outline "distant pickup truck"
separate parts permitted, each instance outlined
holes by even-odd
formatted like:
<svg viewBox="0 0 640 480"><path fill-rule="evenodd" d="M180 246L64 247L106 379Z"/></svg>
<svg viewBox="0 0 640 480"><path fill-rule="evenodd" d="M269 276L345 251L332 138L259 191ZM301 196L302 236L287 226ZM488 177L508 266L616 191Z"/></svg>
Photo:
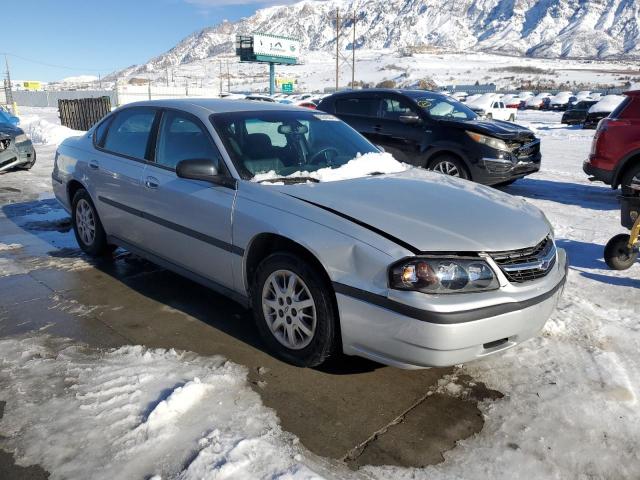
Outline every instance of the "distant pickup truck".
<svg viewBox="0 0 640 480"><path fill-rule="evenodd" d="M480 116L490 119L509 121L514 122L517 116L517 108L508 108L498 95L494 94L485 94L467 103L467 106Z"/></svg>

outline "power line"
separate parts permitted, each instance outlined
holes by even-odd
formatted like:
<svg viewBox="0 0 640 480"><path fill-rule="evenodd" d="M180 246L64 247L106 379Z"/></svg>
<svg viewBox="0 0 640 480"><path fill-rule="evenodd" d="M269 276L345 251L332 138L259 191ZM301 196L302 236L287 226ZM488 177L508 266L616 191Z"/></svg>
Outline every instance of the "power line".
<svg viewBox="0 0 640 480"><path fill-rule="evenodd" d="M100 69L80 67L75 67L53 64L32 59L19 55L6 52L0 52L0 55L3 55L23 60L29 62L53 68L78 71L79 70L83 71L104 72L109 72L114 71L117 69L109 68Z"/></svg>

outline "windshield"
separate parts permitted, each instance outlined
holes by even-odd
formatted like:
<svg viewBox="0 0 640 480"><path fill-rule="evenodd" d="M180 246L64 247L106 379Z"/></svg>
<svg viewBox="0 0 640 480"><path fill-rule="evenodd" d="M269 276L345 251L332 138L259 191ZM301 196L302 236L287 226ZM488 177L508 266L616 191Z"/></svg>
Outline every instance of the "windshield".
<svg viewBox="0 0 640 480"><path fill-rule="evenodd" d="M437 96L425 96L421 97L415 98L416 103L433 118L451 118L465 120L472 120L477 118L476 113L466 106L452 98Z"/></svg>
<svg viewBox="0 0 640 480"><path fill-rule="evenodd" d="M241 177L247 180L261 178L268 174L270 179L300 175L299 171L306 174L323 169L337 169L352 160L368 153L379 153L378 149L350 127L331 115L319 112L274 110L270 111L236 112L211 115L211 120L215 128Z"/></svg>

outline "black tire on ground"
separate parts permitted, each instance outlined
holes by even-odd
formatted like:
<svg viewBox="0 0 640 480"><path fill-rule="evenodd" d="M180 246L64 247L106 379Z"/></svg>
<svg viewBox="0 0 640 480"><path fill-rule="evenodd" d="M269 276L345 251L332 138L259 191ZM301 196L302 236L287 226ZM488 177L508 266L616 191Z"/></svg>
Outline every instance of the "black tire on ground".
<svg viewBox="0 0 640 480"><path fill-rule="evenodd" d="M108 256L115 250L116 246L108 244L105 232L100 220L97 212L89 194L84 188L80 188L75 192L72 202L72 224L75 236L79 246L87 254L94 257ZM82 237L79 231L77 222L78 206L81 202L89 208L93 217L94 233L93 241L87 243Z"/></svg>
<svg viewBox="0 0 640 480"><path fill-rule="evenodd" d="M640 186L640 161L633 165L625 171L621 178L621 190L624 195L639 194L640 192L631 189L630 186L634 178L636 178L636 183Z"/></svg>
<svg viewBox="0 0 640 480"><path fill-rule="evenodd" d="M36 152L34 151L32 160L30 163L19 166L18 168L22 170L29 170L33 167L36 162Z"/></svg>
<svg viewBox="0 0 640 480"><path fill-rule="evenodd" d="M513 114L512 113L509 117L509 121L512 122L516 121L515 120L515 115Z"/></svg>
<svg viewBox="0 0 640 480"><path fill-rule="evenodd" d="M501 182L493 185L495 187L503 187L508 186L520 179L518 178L514 178L516 179L513 179Z"/></svg>
<svg viewBox="0 0 640 480"><path fill-rule="evenodd" d="M493 118L492 113L487 113L486 116L487 119L491 119Z"/></svg>
<svg viewBox="0 0 640 480"><path fill-rule="evenodd" d="M338 350L339 343L337 323L338 319L334 307L334 294L332 289L317 270L307 262L298 256L287 252L278 252L270 255L262 261L255 272L251 297L254 318L260 334L270 350L283 360L301 367L312 367L320 365ZM316 317L316 326L310 341L304 348L297 349L289 348L281 343L272 331L265 317L264 309L270 310L268 306L263 308L263 292L266 284L273 273L279 271L287 271L296 275L307 286L314 304ZM274 317L280 314L274 311ZM291 323L288 316L286 322ZM286 327L283 325L283 334Z"/></svg>
<svg viewBox="0 0 640 480"><path fill-rule="evenodd" d="M469 179L471 178L466 166L462 160L458 157L452 154L441 154L436 157L429 162L427 169L441 172L447 174L446 171L447 170L446 165L448 163L453 165L456 167L458 174L452 176L457 176L464 179Z"/></svg>
<svg viewBox="0 0 640 480"><path fill-rule="evenodd" d="M610 268L616 270L625 270L629 268L634 264L638 257L638 252L633 251L628 248L628 244L630 236L629 234L618 234L610 239L606 245L604 251L604 257L605 261Z"/></svg>

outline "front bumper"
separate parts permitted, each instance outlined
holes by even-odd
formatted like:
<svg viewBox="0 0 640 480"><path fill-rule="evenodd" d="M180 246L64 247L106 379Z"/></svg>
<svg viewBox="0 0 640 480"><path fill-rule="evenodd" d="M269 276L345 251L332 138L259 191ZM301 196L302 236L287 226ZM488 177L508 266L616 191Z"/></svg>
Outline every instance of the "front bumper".
<svg viewBox="0 0 640 480"><path fill-rule="evenodd" d="M16 167L33 164L35 161L35 151L31 142L30 141L17 144L14 144L12 139L9 147L1 151L0 152L0 173Z"/></svg>
<svg viewBox="0 0 640 480"><path fill-rule="evenodd" d="M415 308L408 306L404 309L386 308L382 302L374 303L337 290L337 300L340 313L343 348L344 354L362 356L386 364L402 368L414 368L457 365L505 350L537 335L552 313L562 292L568 267L566 252L558 248L558 260L553 272L547 275L533 297L517 302L509 302L473 310L448 312L444 315L434 315L431 322L428 314L422 318L415 314ZM454 320L446 322L447 315Z"/></svg>
<svg viewBox="0 0 640 480"><path fill-rule="evenodd" d="M539 171L541 166L541 153L528 157L519 159L515 161L497 158L485 157L481 158L473 168L472 179L477 182L487 185L493 185L514 179L518 179Z"/></svg>

